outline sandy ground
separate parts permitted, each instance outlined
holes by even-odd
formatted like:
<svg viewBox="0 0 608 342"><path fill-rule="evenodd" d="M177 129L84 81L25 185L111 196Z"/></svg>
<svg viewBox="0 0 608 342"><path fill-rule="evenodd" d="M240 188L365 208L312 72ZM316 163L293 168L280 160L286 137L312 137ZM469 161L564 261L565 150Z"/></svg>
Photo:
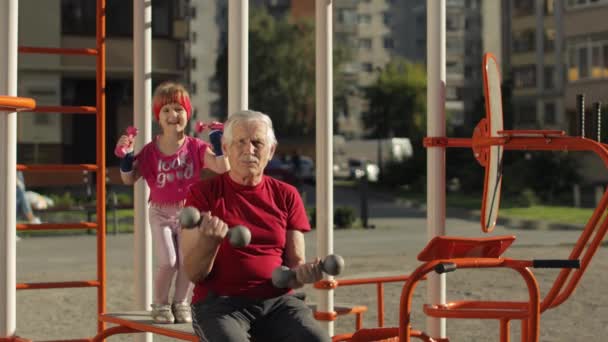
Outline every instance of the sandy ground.
<svg viewBox="0 0 608 342"><path fill-rule="evenodd" d="M412 215L408 220L387 218L374 220L378 227L374 230L335 231L335 251L343 255L348 262L343 278L406 274L420 264L415 259L425 240L424 217ZM17 291L17 323L18 335L32 339L43 340L66 338L80 338L94 335L96 327L96 298L94 289L70 289L66 290L37 290ZM572 298L562 305L543 314L541 322L541 341L605 341L608 334L608 300L605 294L608 266L608 251L603 247L596 256ZM18 282L27 282L95 279L95 239L89 235L56 238L26 238L18 242ZM527 297L524 284L515 272L502 270L461 270L447 275L448 300L464 299L521 300ZM108 236L107 249L107 308L109 312L134 310L132 235ZM518 240L506 254L511 257L532 258L566 258L571 248L567 241L574 241L577 232L559 232L551 231L537 232L508 230L508 234L518 235ZM449 320L448 335L452 341L498 341L497 321ZM366 327L376 326L377 318L374 286L342 287L336 291L336 303L353 303L369 305L369 312L364 316ZM386 325L396 325L401 285L386 285ZM420 310L424 300L426 288L424 284L417 288L413 319L415 328L424 329L425 319ZM477 225L471 222L453 219L447 223L457 233L479 236ZM552 270L535 270L544 294L558 272ZM343 318L336 323L336 333L351 331L355 327L353 318ZM307 235L308 255L314 255L316 236L314 232ZM512 323L513 340L519 341L519 322ZM131 337L123 336L111 337L110 341L128 341ZM310 300L315 300L315 289L305 288ZM170 339L155 337L155 341L166 341Z"/></svg>

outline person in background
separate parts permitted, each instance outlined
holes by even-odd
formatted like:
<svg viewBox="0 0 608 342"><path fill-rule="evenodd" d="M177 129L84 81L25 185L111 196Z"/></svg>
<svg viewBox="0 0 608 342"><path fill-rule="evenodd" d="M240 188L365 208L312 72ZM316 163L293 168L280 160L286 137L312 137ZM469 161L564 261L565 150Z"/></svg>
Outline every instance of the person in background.
<svg viewBox="0 0 608 342"><path fill-rule="evenodd" d="M31 205L28 200L26 196L26 187L23 172L21 171L17 171L16 203L17 211L17 217L20 215L26 219L28 223L33 224L40 224L41 222L39 218L34 215Z"/></svg>

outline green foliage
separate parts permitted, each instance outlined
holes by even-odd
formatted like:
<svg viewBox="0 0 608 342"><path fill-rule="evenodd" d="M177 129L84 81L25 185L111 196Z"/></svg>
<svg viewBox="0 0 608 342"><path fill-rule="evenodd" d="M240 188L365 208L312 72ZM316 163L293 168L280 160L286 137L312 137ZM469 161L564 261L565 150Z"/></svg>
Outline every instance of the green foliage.
<svg viewBox="0 0 608 342"><path fill-rule="evenodd" d="M508 152L505 153L505 161L509 156L513 161L503 168L503 188L504 196L514 195L518 196L524 189L528 188L534 192L539 199L546 203L555 203L559 198L563 198L562 194L571 192L571 185L580 182L581 177L578 172L578 166L574 157L566 152Z"/></svg>
<svg viewBox="0 0 608 342"><path fill-rule="evenodd" d="M266 113L272 118L278 136L309 136L315 133L315 42L314 21L310 19L298 19L286 17L276 19L263 8L253 8L250 15L249 58L249 107ZM221 108L227 108L227 56L228 52L226 47L219 55L216 65L216 77L220 86L220 100ZM349 52L338 44L334 56L334 70L349 56ZM338 72L335 76L335 96L339 96L344 87ZM226 113L221 113L221 117L226 117Z"/></svg>
<svg viewBox="0 0 608 342"><path fill-rule="evenodd" d="M62 195L52 195L50 196L54 203L54 206L62 208L67 208L72 207L78 203L77 199L74 198L70 192L66 192Z"/></svg>
<svg viewBox="0 0 608 342"><path fill-rule="evenodd" d="M426 125L426 72L423 64L414 64L399 58L390 61L380 73L375 83L365 89L366 97L369 102L369 111L365 113L362 118L365 126L369 129L372 138L398 136L407 137L414 141L423 137Z"/></svg>
<svg viewBox="0 0 608 342"><path fill-rule="evenodd" d="M334 223L336 228L343 229L351 228L356 221L356 217L354 209L350 207L338 207L334 209ZM312 208L307 208L307 212L312 229L316 228L316 207L310 207Z"/></svg>
<svg viewBox="0 0 608 342"><path fill-rule="evenodd" d="M534 190L533 190L529 188L525 188L520 194L518 194L514 201L514 205L518 207L530 207L539 204L540 201Z"/></svg>
<svg viewBox="0 0 608 342"><path fill-rule="evenodd" d="M355 213L353 209L349 207L337 207L334 211L334 223L337 228L345 229L343 228L350 228L355 221L356 220Z"/></svg>

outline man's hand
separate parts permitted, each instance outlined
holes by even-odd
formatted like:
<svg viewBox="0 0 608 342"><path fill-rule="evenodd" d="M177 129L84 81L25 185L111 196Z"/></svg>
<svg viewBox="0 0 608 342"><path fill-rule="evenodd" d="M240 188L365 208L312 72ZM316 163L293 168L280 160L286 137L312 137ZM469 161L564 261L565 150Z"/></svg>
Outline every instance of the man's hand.
<svg viewBox="0 0 608 342"><path fill-rule="evenodd" d="M322 279L323 277L319 258L316 258L313 262L305 263L298 266L292 269L295 273L295 279L291 280L288 286L291 288L299 288L306 284L311 284L316 282Z"/></svg>
<svg viewBox="0 0 608 342"><path fill-rule="evenodd" d="M200 225L191 229L182 229L180 235L180 247L184 256L186 271L191 281L195 282L206 277L212 269L217 251L224 238L228 232L228 228L227 224L217 217L213 216L208 212L203 215Z"/></svg>

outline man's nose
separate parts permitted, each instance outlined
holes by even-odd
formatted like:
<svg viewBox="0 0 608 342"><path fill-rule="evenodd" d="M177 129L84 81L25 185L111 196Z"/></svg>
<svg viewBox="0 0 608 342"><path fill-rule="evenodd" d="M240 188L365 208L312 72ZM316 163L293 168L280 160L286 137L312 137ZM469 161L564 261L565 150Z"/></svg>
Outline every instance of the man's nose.
<svg viewBox="0 0 608 342"><path fill-rule="evenodd" d="M256 149L255 145L251 142L250 141L247 145L247 149L250 154L254 155L256 151Z"/></svg>

